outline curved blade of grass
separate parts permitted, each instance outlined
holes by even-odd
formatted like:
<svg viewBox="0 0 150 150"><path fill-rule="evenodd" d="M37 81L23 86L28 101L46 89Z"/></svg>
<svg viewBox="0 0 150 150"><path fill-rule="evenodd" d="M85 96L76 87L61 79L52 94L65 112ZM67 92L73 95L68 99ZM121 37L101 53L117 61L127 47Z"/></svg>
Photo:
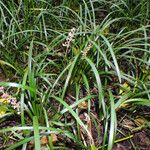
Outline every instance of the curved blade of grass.
<svg viewBox="0 0 150 150"><path fill-rule="evenodd" d="M109 93L111 107L111 113L110 124L109 137L108 146L108 150L112 150L115 138L116 130L116 124L117 126L116 122L117 123L116 119L116 115L114 101L113 96L110 90Z"/></svg>
<svg viewBox="0 0 150 150"><path fill-rule="evenodd" d="M33 43L33 39L30 44L28 58L28 63L29 73L29 77L32 69L32 57Z"/></svg>
<svg viewBox="0 0 150 150"><path fill-rule="evenodd" d="M132 96L134 94L132 92L128 92L128 93L122 96L115 104L115 109L116 109L120 107L122 103Z"/></svg>
<svg viewBox="0 0 150 150"><path fill-rule="evenodd" d="M75 86L76 96L75 97L77 103L79 99L80 89L81 88L79 84L76 83ZM80 132L81 132L80 129L80 124L79 126L78 121L76 125L77 131L76 135L79 141L80 139L81 141ZM76 113L79 117L79 109L77 107L76 112Z"/></svg>
<svg viewBox="0 0 150 150"><path fill-rule="evenodd" d="M101 34L100 36L102 37L108 47L109 50L114 62L115 68L116 66L116 70L118 77L120 84L121 82L121 75L120 70L118 65L117 60L115 56L114 52L111 45L107 39L106 37Z"/></svg>
<svg viewBox="0 0 150 150"><path fill-rule="evenodd" d="M109 18L111 14L108 14L103 20L99 27L97 29L101 31L102 33L105 29L109 28L110 25L120 20L124 20L127 18L124 17L116 18L112 20Z"/></svg>
<svg viewBox="0 0 150 150"><path fill-rule="evenodd" d="M17 127L11 127L0 129L0 133L8 132L12 131L16 131L19 130L17 131L24 130L33 130L33 127L29 126L19 127L15 126Z"/></svg>
<svg viewBox="0 0 150 150"><path fill-rule="evenodd" d="M0 133L8 132L13 131L21 131L28 130L33 131L34 130L33 126L25 126L23 127L17 126L15 127L11 127L0 129ZM59 129L59 128L45 127L46 126L42 127L44 126L39 126L39 130L50 130L50 133L59 133L70 132L68 131Z"/></svg>
<svg viewBox="0 0 150 150"><path fill-rule="evenodd" d="M63 90L61 98L62 96L62 100L63 99L65 95L66 90L69 83L69 81L71 77L73 70L77 62L79 55L77 55L71 65L69 71L68 76L67 76L65 84Z"/></svg>
<svg viewBox="0 0 150 150"><path fill-rule="evenodd" d="M34 91L34 89L30 88L32 87L26 86L25 86L21 84L10 82L0 82L0 86L9 87L13 87L20 88L32 91Z"/></svg>
<svg viewBox="0 0 150 150"><path fill-rule="evenodd" d="M85 125L81 120L79 117L69 105L61 98L54 96L51 97L53 98L63 105L63 106L67 108L70 114L72 114L72 115L76 120L79 125L86 131L90 139L92 139L91 133L90 133Z"/></svg>
<svg viewBox="0 0 150 150"><path fill-rule="evenodd" d="M124 102L125 103L132 103L137 105L150 106L150 100L141 98L132 98L134 99L129 99Z"/></svg>
<svg viewBox="0 0 150 150"><path fill-rule="evenodd" d="M103 58L106 64L110 67L109 61L108 60L105 54L104 54L100 48L100 46L98 46L98 44L96 42L92 41L90 41L96 48L99 52Z"/></svg>
<svg viewBox="0 0 150 150"><path fill-rule="evenodd" d="M86 88L86 90L88 94L89 96L90 94L90 88L88 80L85 74L82 73L83 80ZM90 114L91 104L91 102L89 98L88 100L88 114Z"/></svg>
<svg viewBox="0 0 150 150"><path fill-rule="evenodd" d="M95 3L91 0L90 1L90 2L92 10L92 16L93 20L94 32L96 28L96 21L95 17L96 19L95 11L93 3Z"/></svg>
<svg viewBox="0 0 150 150"><path fill-rule="evenodd" d="M25 89L22 89L21 98L21 123L23 127L25 124L24 111L24 103L25 93ZM22 85L25 86L26 84L28 72L28 69L26 69L23 79Z"/></svg>
<svg viewBox="0 0 150 150"><path fill-rule="evenodd" d="M71 105L70 106L72 109L77 106L84 101L89 100L92 98L96 97L95 96L89 95L75 102ZM61 110L61 114L63 114L67 112L69 110L67 108L63 108L65 109Z"/></svg>
<svg viewBox="0 0 150 150"><path fill-rule="evenodd" d="M88 62L91 67L96 79L98 89L99 93L99 109L101 109L101 105L102 105L103 111L104 116L106 116L105 104L104 99L102 85L99 74L94 64L89 58L85 57L86 61Z"/></svg>
<svg viewBox="0 0 150 150"><path fill-rule="evenodd" d="M143 95L143 96L148 93L150 93L150 90L144 90L144 91L136 93L134 93L134 97L138 97Z"/></svg>
<svg viewBox="0 0 150 150"><path fill-rule="evenodd" d="M43 14L42 15L43 27L44 32L45 36L45 40L47 41L48 40L47 35L48 35L46 26L45 22L45 18Z"/></svg>
<svg viewBox="0 0 150 150"><path fill-rule="evenodd" d="M147 86L143 83L144 84L142 84L144 88L149 100L150 100L150 93Z"/></svg>
<svg viewBox="0 0 150 150"><path fill-rule="evenodd" d="M49 127L49 122L47 113L45 109L43 107L45 119L46 127L50 128ZM51 136L48 136L48 140L50 148L51 149L53 150L54 149ZM48 130L47 131L50 135L50 130Z"/></svg>
<svg viewBox="0 0 150 150"><path fill-rule="evenodd" d="M25 33L29 33L33 32L38 33L44 33L42 31L36 30L23 30L25 31L17 32L16 32L7 36L2 39L4 40L9 39L9 38L14 36L15 37L17 35Z"/></svg>
<svg viewBox="0 0 150 150"><path fill-rule="evenodd" d="M85 9L85 14L88 15L88 20L86 21L89 21L92 29L93 25L92 18L90 11L90 9L88 7L86 2L84 1L86 0L82 0L84 4L85 8L84 11ZM93 10L92 11L93 13ZM87 19L87 18L86 17L86 19ZM95 27L95 26L94 25L94 27Z"/></svg>
<svg viewBox="0 0 150 150"><path fill-rule="evenodd" d="M54 88L55 87L62 76L69 68L71 65L70 63L61 73L55 81L50 91L50 94Z"/></svg>
<svg viewBox="0 0 150 150"><path fill-rule="evenodd" d="M28 137L30 138L26 138L12 145L8 148L4 149L7 150L13 150L22 145L32 140L34 138L32 137Z"/></svg>
<svg viewBox="0 0 150 150"><path fill-rule="evenodd" d="M6 114L1 115L3 114L0 115L0 120L4 118L5 118L15 115L12 113L4 113ZM1 111L2 111L2 107L0 110Z"/></svg>
<svg viewBox="0 0 150 150"><path fill-rule="evenodd" d="M12 68L17 71L17 70L14 66L7 62L2 60L0 60L0 65L6 65Z"/></svg>

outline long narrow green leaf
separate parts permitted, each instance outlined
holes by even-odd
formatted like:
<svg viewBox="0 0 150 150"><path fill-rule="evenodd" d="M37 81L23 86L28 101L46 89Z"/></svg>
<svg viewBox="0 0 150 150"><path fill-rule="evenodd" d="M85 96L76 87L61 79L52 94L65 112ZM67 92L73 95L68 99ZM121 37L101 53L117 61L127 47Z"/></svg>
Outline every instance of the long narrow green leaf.
<svg viewBox="0 0 150 150"><path fill-rule="evenodd" d="M71 65L70 63L68 66L67 64L67 67L63 70L55 81L50 91L50 94L54 88L57 84L60 79L63 75L69 68Z"/></svg>
<svg viewBox="0 0 150 150"><path fill-rule="evenodd" d="M126 103L132 103L138 105L146 106L150 106L150 100L141 98L132 98L134 99L129 99L123 102Z"/></svg>
<svg viewBox="0 0 150 150"><path fill-rule="evenodd" d="M49 127L49 122L47 113L45 109L42 110L44 110L44 115L45 117L46 127L50 128ZM48 136L49 145L51 150L53 150L54 149L51 136ZM47 130L49 134L50 134L50 130Z"/></svg>
<svg viewBox="0 0 150 150"><path fill-rule="evenodd" d="M24 103L25 93L25 89L22 89L21 98L21 123L23 127L25 124L24 110ZM28 73L28 69L26 69L23 79L22 85L25 86L26 84L27 77Z"/></svg>
<svg viewBox="0 0 150 150"><path fill-rule="evenodd" d="M17 71L17 70L14 66L7 62L2 60L0 60L0 65L6 65L12 68Z"/></svg>
<svg viewBox="0 0 150 150"><path fill-rule="evenodd" d="M117 60L114 53L113 49L111 45L105 36L101 35L100 35L103 39L107 45L109 50L114 62L115 68L116 66L116 70L118 77L118 78L121 84L121 75L120 70L118 65Z"/></svg>
<svg viewBox="0 0 150 150"><path fill-rule="evenodd" d="M95 97L97 96L95 96L89 95L75 102L71 105L69 106L72 108L74 108L80 104L81 102L89 100ZM63 114L67 112L69 110L67 108L63 108L65 109L61 110L61 114Z"/></svg>
<svg viewBox="0 0 150 150"><path fill-rule="evenodd" d="M63 104L63 107L64 105L76 120L79 125L86 131L90 139L92 139L91 134L88 130L84 123L83 123L79 117L67 103L61 98L54 96L51 97L53 98L62 104Z"/></svg>
<svg viewBox="0 0 150 150"><path fill-rule="evenodd" d="M33 123L34 135L35 149L36 150L41 150L40 141L39 128L38 118L39 117L35 116L33 118Z"/></svg>
<svg viewBox="0 0 150 150"><path fill-rule="evenodd" d="M101 106L102 104L103 112L104 116L106 116L105 104L104 99L102 85L100 78L100 77L96 68L94 64L89 58L85 57L86 60L90 65L95 76L98 88L99 96L99 107L101 110Z"/></svg>
<svg viewBox="0 0 150 150"><path fill-rule="evenodd" d="M110 101L111 107L111 113L110 118L111 116L110 120L110 124L109 137L108 146L108 150L112 150L115 138L116 130L116 121L117 123L116 119L116 115L114 101L113 96L110 90L109 92Z"/></svg>
<svg viewBox="0 0 150 150"><path fill-rule="evenodd" d="M21 84L10 82L0 82L0 86L9 87L13 87L20 88L32 91L34 91L34 89L28 86L25 86Z"/></svg>
<svg viewBox="0 0 150 150"><path fill-rule="evenodd" d="M68 76L67 76L65 84L63 89L62 96L62 100L64 98L67 87L69 83L69 81L70 79L74 68L78 59L79 55L77 55L71 65L69 71Z"/></svg>
<svg viewBox="0 0 150 150"><path fill-rule="evenodd" d="M32 137L28 137L30 138L26 138L12 145L8 148L4 149L7 150L14 150L18 147L32 140L34 138Z"/></svg>

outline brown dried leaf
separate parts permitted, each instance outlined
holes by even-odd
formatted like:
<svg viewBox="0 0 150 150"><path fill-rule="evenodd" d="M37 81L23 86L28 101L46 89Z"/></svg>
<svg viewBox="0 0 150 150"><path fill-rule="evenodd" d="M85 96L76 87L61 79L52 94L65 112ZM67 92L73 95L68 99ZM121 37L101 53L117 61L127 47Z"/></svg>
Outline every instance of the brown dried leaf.
<svg viewBox="0 0 150 150"><path fill-rule="evenodd" d="M134 121L137 126L140 126L144 124L145 123L145 119L141 117L139 117L134 120Z"/></svg>
<svg viewBox="0 0 150 150"><path fill-rule="evenodd" d="M40 141L41 141L41 144L48 144L48 141L47 136L43 136Z"/></svg>
<svg viewBox="0 0 150 150"><path fill-rule="evenodd" d="M57 142L58 140L56 134L50 134L49 136L51 139L53 144ZM47 136L43 136L40 141L41 141L41 144L45 145L43 144L48 144L48 137Z"/></svg>
<svg viewBox="0 0 150 150"><path fill-rule="evenodd" d="M88 102L82 101L84 102L82 102L77 106L82 109L87 109L88 107Z"/></svg>
<svg viewBox="0 0 150 150"><path fill-rule="evenodd" d="M130 120L126 119L124 119L122 123L122 126L127 129L130 130L132 130L135 126L134 122Z"/></svg>

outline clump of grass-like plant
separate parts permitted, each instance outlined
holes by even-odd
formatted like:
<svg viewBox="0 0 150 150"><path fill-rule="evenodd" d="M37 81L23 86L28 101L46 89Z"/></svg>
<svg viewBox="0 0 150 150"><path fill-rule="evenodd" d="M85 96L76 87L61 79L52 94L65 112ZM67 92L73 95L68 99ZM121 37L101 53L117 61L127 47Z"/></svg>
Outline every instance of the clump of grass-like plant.
<svg viewBox="0 0 150 150"><path fill-rule="evenodd" d="M116 138L117 128L117 117L120 108L126 104L133 105L135 109L141 106L150 106L150 92L149 88L150 76L149 68L150 64L150 42L149 9L150 3L143 0L133 9L135 2L129 3L124 0L99 1L85 0L80 2L74 1L62 1L54 2L41 0L39 1L28 1L6 2L2 0L0 3L1 18L0 25L1 38L0 43L1 51L0 62L3 73L9 80L6 82L0 82L0 86L8 87L9 91L15 96L20 104L19 125L12 127L3 127L0 131L3 135L5 134L12 133L13 138L17 137L13 145L9 145L7 149L15 149L19 147L26 150L30 144L37 150L39 150L43 147L50 149L68 149L77 147L79 149L107 149L112 150L114 143L120 140ZM93 132L93 128L97 134L95 138ZM0 121L5 122L7 118ZM45 143L43 145L43 138Z"/></svg>

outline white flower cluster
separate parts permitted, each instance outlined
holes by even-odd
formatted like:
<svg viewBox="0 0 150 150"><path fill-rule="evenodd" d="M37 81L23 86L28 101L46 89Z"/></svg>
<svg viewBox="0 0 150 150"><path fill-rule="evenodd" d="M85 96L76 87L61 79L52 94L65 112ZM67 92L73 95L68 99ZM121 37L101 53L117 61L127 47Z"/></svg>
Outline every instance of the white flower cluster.
<svg viewBox="0 0 150 150"><path fill-rule="evenodd" d="M70 32L69 32L67 37L65 43L61 44L65 47L66 47L66 52L68 52L69 46L70 48L71 43L74 39L72 38L74 38L76 29L74 28L72 28Z"/></svg>
<svg viewBox="0 0 150 150"><path fill-rule="evenodd" d="M92 44L90 42L88 45L84 50L83 52L82 50L82 56L85 57L86 57L88 53L92 47Z"/></svg>

